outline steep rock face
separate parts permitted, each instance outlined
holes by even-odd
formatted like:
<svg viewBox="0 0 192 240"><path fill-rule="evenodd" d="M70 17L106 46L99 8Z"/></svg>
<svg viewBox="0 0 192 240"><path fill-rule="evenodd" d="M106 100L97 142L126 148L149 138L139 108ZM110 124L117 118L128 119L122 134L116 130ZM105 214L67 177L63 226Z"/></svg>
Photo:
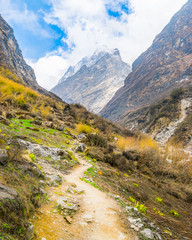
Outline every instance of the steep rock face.
<svg viewBox="0 0 192 240"><path fill-rule="evenodd" d="M116 93L114 97L105 107L101 112L101 115L112 120L119 120L123 119L126 123L126 116L128 112L135 110L155 102L165 96L175 88L191 85L192 83L192 17L191 19L192 11L192 0L189 0L182 8L179 12L174 15L170 22L155 39L151 47L138 58L133 64L133 71L128 76L125 81L125 85Z"/></svg>
<svg viewBox="0 0 192 240"><path fill-rule="evenodd" d="M61 99L52 93L49 92L38 85L34 71L30 66L26 64L25 60L23 58L21 50L15 38L13 30L9 25L2 17L0 14L0 67L2 67L7 68L19 78L24 81L25 84L30 87L45 95L61 100Z"/></svg>
<svg viewBox="0 0 192 240"><path fill-rule="evenodd" d="M130 66L122 61L118 49L114 49L113 51L109 52L101 51L103 52L95 52L93 56L90 58L87 57L83 59L75 66L68 69L66 73L61 79L56 87L54 87L51 91L56 94L60 97L65 101L69 103L80 103L86 107L87 109L97 113L101 110L114 95L117 90L122 87L125 79L127 75L130 71Z"/></svg>
<svg viewBox="0 0 192 240"><path fill-rule="evenodd" d="M14 36L13 30L8 24L2 17L0 14L0 66L6 67L9 69L16 75L21 79L28 85L33 87L38 86L34 72L32 68L26 64L26 63L23 58L22 53L17 42L17 41Z"/></svg>

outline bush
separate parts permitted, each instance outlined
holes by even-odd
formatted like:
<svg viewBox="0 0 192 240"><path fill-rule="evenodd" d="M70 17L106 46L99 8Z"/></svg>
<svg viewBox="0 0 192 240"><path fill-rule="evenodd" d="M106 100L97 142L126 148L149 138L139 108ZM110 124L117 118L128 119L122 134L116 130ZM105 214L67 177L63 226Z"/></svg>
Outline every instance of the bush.
<svg viewBox="0 0 192 240"><path fill-rule="evenodd" d="M78 132L81 133L92 133L93 131L93 129L89 126L85 124L78 124L77 127L76 126Z"/></svg>
<svg viewBox="0 0 192 240"><path fill-rule="evenodd" d="M90 134L92 133L88 134L85 140L86 143L90 146L102 147L106 147L107 146L107 142L105 138L99 134Z"/></svg>

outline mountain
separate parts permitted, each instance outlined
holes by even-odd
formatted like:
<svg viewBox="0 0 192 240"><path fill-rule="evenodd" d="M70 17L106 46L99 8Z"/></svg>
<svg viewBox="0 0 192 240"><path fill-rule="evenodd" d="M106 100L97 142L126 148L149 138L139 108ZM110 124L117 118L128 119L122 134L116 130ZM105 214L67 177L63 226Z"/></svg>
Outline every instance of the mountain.
<svg viewBox="0 0 192 240"><path fill-rule="evenodd" d="M118 49L115 49L111 51L97 51L90 57L85 57L73 67L71 65L65 74L61 79L58 84L51 91L56 94L60 97L65 101L69 103L80 103L93 112L98 113L107 103L114 95L119 88L123 86L124 80L130 71L130 66L124 62L122 60Z"/></svg>
<svg viewBox="0 0 192 240"><path fill-rule="evenodd" d="M14 35L13 29L10 26L3 18L0 14L0 68L4 68L9 70L20 79L22 80L24 84L32 88L45 95L53 97L58 99L59 101L59 98L52 93L49 92L38 85L34 71L25 61L23 57L22 52Z"/></svg>
<svg viewBox="0 0 192 240"><path fill-rule="evenodd" d="M126 125L126 121L128 121L128 116L129 112L135 111L154 103L166 96L174 89L192 85L192 17L191 19L192 12L192 0L189 0L181 9L178 13L175 14L169 23L155 39L151 47L138 58L133 64L131 72L126 79L123 87L117 91L115 95L111 100L104 108L101 112L101 115L106 118L117 121L118 120L122 122Z"/></svg>
<svg viewBox="0 0 192 240"><path fill-rule="evenodd" d="M13 30L8 24L2 17L0 14L0 66L7 68L10 70L21 79L28 85L33 87L37 87L38 86L35 75L33 70L30 66L26 64L25 60L23 58L22 53L20 49L16 39L15 38Z"/></svg>

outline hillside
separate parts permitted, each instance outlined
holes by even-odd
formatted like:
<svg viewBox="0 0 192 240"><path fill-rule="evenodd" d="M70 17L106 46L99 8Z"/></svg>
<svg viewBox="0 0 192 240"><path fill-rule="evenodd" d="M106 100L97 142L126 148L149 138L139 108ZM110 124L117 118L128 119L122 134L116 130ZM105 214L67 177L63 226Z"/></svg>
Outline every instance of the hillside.
<svg viewBox="0 0 192 240"><path fill-rule="evenodd" d="M62 238L83 240L83 236L98 236L98 240L103 236L112 239L122 236L132 239L173 239L179 239L191 238L191 181L191 162L183 163L183 159L188 159L188 154L176 151L162 154L157 145L149 136L134 133L122 129L96 115L89 112L83 107L79 105L69 105L41 95L33 90L2 76L0 80L1 103L0 108L0 141L1 145L0 166L1 183L0 192L0 207L1 237L10 240L15 239L22 240L34 238L38 240L44 238L49 239L49 235L53 239ZM93 207L90 203L89 194L94 194L93 199L97 199L98 208ZM99 230L95 232L97 220L101 229L109 229L109 231ZM108 224L111 220L117 222L112 230ZM173 160L172 166L167 160L167 156ZM93 231L86 231L87 224ZM102 211L102 222L100 217Z"/></svg>
<svg viewBox="0 0 192 240"><path fill-rule="evenodd" d="M192 82L192 61L191 63L192 55L192 21L191 17L192 11L192 1L189 0L182 8L179 12L175 14L169 23L155 39L151 47L138 58L133 64L132 71L125 80L125 85L120 89L117 92L113 98L105 107L101 112L101 115L112 120L119 120L124 123L128 120L123 116L128 116L128 112L134 111L143 107L154 103L166 96L174 89L187 86L191 86Z"/></svg>
<svg viewBox="0 0 192 240"><path fill-rule="evenodd" d="M13 45L8 44L0 56L3 63L0 69L0 239L11 240L83 240L87 239L102 240L106 239L115 240L163 240L181 240L192 239L192 153L183 149L183 145L189 145L191 138L191 88L177 90L163 100L148 108L144 108L140 111L142 118L138 122L138 115L128 116L131 121L127 123L134 129L135 123L141 124L142 129L158 138L158 134L178 125L175 134L167 144L160 145L148 134L143 134L137 130L133 131L125 129L102 117L90 112L80 104L69 104L64 102L37 86L34 79L22 77L21 68L25 65L13 69L11 62L17 67L17 59L22 60L18 65L23 64L22 55L15 55ZM63 81L82 70L86 67L82 65L78 70L70 68ZM0 45L5 43L4 38L0 38ZM9 27L5 24L4 32ZM6 52L14 53L7 56ZM177 147L179 140L182 144ZM102 56L106 61L107 56ZM10 64L5 63L9 59Z"/></svg>
<svg viewBox="0 0 192 240"><path fill-rule="evenodd" d="M115 93L119 88L123 86L125 78L130 71L130 66L122 61L120 54L117 48L112 51L107 50L99 51L95 52L91 57L86 57L83 59L73 67L69 67L68 71L64 75L59 82L51 91L56 94L60 97L65 101L69 103L79 103L86 107L89 110L98 113L109 101L113 97Z"/></svg>
<svg viewBox="0 0 192 240"><path fill-rule="evenodd" d="M182 88L174 90L171 94L162 100L152 105L130 111L124 115L122 117L117 123L132 130L136 131L138 130L149 134L160 143L165 144L169 142L175 145L179 145L187 149L191 149L192 145L191 141L192 139L192 131L191 133L192 125L192 114L192 87L188 88L189 89Z"/></svg>

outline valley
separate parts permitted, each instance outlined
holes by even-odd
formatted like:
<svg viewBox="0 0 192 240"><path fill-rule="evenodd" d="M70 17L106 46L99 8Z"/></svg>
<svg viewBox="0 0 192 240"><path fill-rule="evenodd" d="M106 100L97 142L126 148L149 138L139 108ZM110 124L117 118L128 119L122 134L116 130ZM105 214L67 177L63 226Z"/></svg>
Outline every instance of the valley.
<svg viewBox="0 0 192 240"><path fill-rule="evenodd" d="M191 19L192 1L189 0L173 17L169 23L154 40L151 46L134 61L132 68L123 61L117 48L110 50L106 47L97 50L91 55L85 57L76 64L67 65L66 60L75 48L75 43L71 50L62 37L62 42L66 55L58 54L54 64L62 57L62 68L69 66L57 85L50 91L44 89L38 84L34 71L25 61L11 27L0 14L0 240L170 240L192 240L192 71L192 23ZM109 16L114 21L120 21L125 15L125 8L121 16ZM46 60L53 56L54 51L50 54L46 54ZM82 31L86 31L87 26L84 22ZM114 33L121 39L120 31ZM61 32L69 38L60 28L59 37ZM47 66L43 71L48 71Z"/></svg>

